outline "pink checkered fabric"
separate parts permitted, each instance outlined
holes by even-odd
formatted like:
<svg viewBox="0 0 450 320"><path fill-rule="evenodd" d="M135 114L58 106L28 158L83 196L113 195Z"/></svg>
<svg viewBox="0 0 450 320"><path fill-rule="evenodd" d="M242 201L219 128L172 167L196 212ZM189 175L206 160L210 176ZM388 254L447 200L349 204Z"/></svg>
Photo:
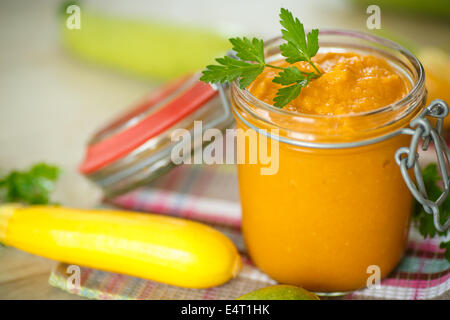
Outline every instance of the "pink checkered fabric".
<svg viewBox="0 0 450 320"><path fill-rule="evenodd" d="M68 288L66 282L65 265L61 264L55 270L50 278L51 284L77 294L91 298L104 299L234 299L247 292L276 283L255 267L247 256L244 243L240 231L240 209L235 166L228 165L214 166L184 165L176 168L153 183L115 199L111 204L126 209L172 215L204 222L212 225L224 233L233 241L244 258L244 269L237 278L222 286L205 290L184 289L123 275L83 268L81 288L77 289ZM450 298L450 264L444 259L443 252L439 247L440 238L424 239L412 227L407 251L402 261L393 273L377 287L357 291L340 298L351 299L429 299Z"/></svg>

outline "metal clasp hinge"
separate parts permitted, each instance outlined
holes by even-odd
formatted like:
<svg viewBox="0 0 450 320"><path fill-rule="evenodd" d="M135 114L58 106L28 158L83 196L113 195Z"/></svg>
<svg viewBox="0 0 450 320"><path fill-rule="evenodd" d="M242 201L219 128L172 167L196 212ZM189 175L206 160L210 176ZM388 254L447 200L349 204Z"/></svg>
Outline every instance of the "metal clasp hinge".
<svg viewBox="0 0 450 320"><path fill-rule="evenodd" d="M444 118L449 114L449 108L447 103L438 99L433 101L420 113L418 117L411 121L410 125L413 129L411 142L409 147L403 147L398 149L395 155L395 160L400 167L401 173L409 189L415 198L423 207L426 213L433 214L433 219L435 227L439 232L443 232L450 227L450 218L441 225L440 207L448 197L450 189L449 170L449 161L450 155L448 147L442 136L441 136ZM436 201L432 201L428 197L423 178L418 161L419 156L418 149L420 140L422 142L422 150L428 150L430 143L433 142L436 154L439 171L443 184L443 191ZM413 167L416 180L416 184L407 171ZM436 125L433 127L428 118L429 117L436 119Z"/></svg>

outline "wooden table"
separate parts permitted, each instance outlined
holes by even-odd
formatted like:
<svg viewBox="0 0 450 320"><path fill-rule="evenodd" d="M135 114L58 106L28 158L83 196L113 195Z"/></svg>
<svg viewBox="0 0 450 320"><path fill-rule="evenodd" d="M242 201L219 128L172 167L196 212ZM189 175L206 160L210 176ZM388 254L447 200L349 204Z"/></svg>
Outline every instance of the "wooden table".
<svg viewBox="0 0 450 320"><path fill-rule="evenodd" d="M82 298L65 292L52 286L48 285L48 281L49 275L56 262L47 259L32 255L26 253L16 249L7 247L0 247L0 298L5 299L82 299Z"/></svg>

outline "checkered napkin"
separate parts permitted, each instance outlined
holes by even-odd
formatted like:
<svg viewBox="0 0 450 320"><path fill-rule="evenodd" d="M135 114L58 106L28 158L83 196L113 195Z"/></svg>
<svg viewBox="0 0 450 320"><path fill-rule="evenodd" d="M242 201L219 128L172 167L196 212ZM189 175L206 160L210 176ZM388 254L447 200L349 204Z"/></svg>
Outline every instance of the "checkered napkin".
<svg viewBox="0 0 450 320"><path fill-rule="evenodd" d="M79 288L73 287L66 271L68 266L60 263L52 273L49 281L51 285L85 297L97 299L235 299L243 294L276 283L272 279L257 269L248 258L240 231L240 209L235 166L227 165L214 166L184 165L173 170L156 182L113 200L115 206L133 210L167 214L200 221L210 224L228 236L235 244L243 257L244 267L238 277L221 286L202 290L181 288L129 276L85 268L81 269L81 283ZM382 281L379 287L356 291L341 298L352 299L450 299L450 264L444 259L443 252L439 247L440 238L423 239L413 227L410 233L410 238L405 256L395 271L387 278Z"/></svg>

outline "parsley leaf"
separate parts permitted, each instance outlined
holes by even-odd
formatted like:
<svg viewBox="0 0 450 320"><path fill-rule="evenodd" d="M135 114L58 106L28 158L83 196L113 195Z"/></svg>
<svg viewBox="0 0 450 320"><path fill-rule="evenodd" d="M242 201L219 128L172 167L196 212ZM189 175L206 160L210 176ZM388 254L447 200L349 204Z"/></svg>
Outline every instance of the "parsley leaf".
<svg viewBox="0 0 450 320"><path fill-rule="evenodd" d="M200 80L209 83L224 83L239 80L240 88L243 89L249 85L263 72L266 67L282 70L273 81L287 87L279 89L274 100L274 106L281 108L297 97L300 93L302 88L309 84L311 79L317 78L322 74L316 66L311 62L311 58L316 54L319 48L318 41L318 30L316 29L309 33L305 37L304 27L298 19L294 19L291 12L286 9L281 9L280 17L282 26L285 28L282 30L283 38L288 42L280 46L280 49L287 62L291 64L300 61L306 61L313 66L316 72L303 72L295 67L291 67L285 68L265 63L264 46L264 41L256 38L250 39L245 37L241 38L238 37L229 39L236 57L240 59L234 59L228 56L216 59L217 65L208 65L202 73Z"/></svg>
<svg viewBox="0 0 450 320"><path fill-rule="evenodd" d="M290 101L291 101L297 97L298 97L303 87L299 84L295 84L290 86L279 89L275 98L274 99L274 104L276 107L280 107L284 106Z"/></svg>
<svg viewBox="0 0 450 320"><path fill-rule="evenodd" d="M294 18L291 12L287 9L281 8L279 16L280 18L280 24L285 28L281 30L284 39L289 43L296 48L301 48L306 49L307 45L305 36L304 25L300 22L298 18Z"/></svg>
<svg viewBox="0 0 450 320"><path fill-rule="evenodd" d="M440 232L436 230L433 219L433 215L426 213L421 204L416 202L414 207L413 216L413 220L417 226L420 233L424 238L429 237L433 237L437 235L442 236L446 236L449 231ZM443 190L437 185L441 179L438 172L437 165L435 164L431 164L421 171L428 197L434 202L441 194ZM444 224L450 217L450 196L446 199L440 208L440 223ZM450 262L450 242L441 242L441 248L445 248L447 250L445 254L446 259Z"/></svg>
<svg viewBox="0 0 450 320"><path fill-rule="evenodd" d="M239 78L240 78L240 85L241 89L242 89L249 85L264 69L264 65L249 63L231 58L231 57L226 56L215 60L220 64L218 65L209 65L205 71L203 71L203 74L200 80L206 82L221 83L230 82Z"/></svg>
<svg viewBox="0 0 450 320"><path fill-rule="evenodd" d="M234 38L228 39L233 46L232 50L234 50L237 57L245 61L251 61L256 62L260 64L265 64L264 47L263 40L258 40L257 38L253 38L251 41L247 37L242 38Z"/></svg>
<svg viewBox="0 0 450 320"><path fill-rule="evenodd" d="M446 259L446 260L450 262L450 241L446 241L448 242L444 242L440 243L440 247L441 249L445 249L446 250L444 254L444 256Z"/></svg>
<svg viewBox="0 0 450 320"><path fill-rule="evenodd" d="M286 62L293 63L300 61L306 61L313 66L317 73L322 74L312 62L311 58L317 53L319 48L318 39L319 32L317 28L313 30L305 37L305 33L303 25L297 18L294 18L291 12L282 8L280 14L280 23L284 28L282 31L282 38L288 42L281 45L280 49L283 56L286 57Z"/></svg>
<svg viewBox="0 0 450 320"><path fill-rule="evenodd" d="M319 45L318 41L319 31L318 29L313 29L307 36L308 43L307 52L309 57L312 57L316 55L319 49Z"/></svg>
<svg viewBox="0 0 450 320"><path fill-rule="evenodd" d="M240 88L242 89L248 86L251 82L255 80L258 75L264 71L265 64L264 47L263 41L256 38L250 40L245 37L243 38L234 38L228 39L233 46L236 56L243 60L237 60L227 56L215 60L220 64L218 65L208 65L200 80L206 82L212 82L221 83L230 82L239 78L240 80ZM255 63L249 63L245 61L250 61Z"/></svg>
<svg viewBox="0 0 450 320"><path fill-rule="evenodd" d="M301 93L301 89L307 85L310 81L314 74L312 73L305 73L301 71L296 67L289 67L279 73L277 77L274 78L273 82L283 85L291 85L291 86L279 89L274 100L274 105L277 107L281 107L285 105L290 101L296 98Z"/></svg>
<svg viewBox="0 0 450 320"><path fill-rule="evenodd" d="M60 175L60 169L55 166L48 165L44 163L38 163L29 170L27 171L13 171L4 177L0 179L0 202L18 202L30 204L48 204L50 201L50 194L53 189L54 183Z"/></svg>
<svg viewBox="0 0 450 320"><path fill-rule="evenodd" d="M289 85L295 83L299 84L301 82L305 81L309 75L301 71L296 67L289 67L279 73L277 77L275 77L273 81L274 83L278 83L284 85Z"/></svg>

